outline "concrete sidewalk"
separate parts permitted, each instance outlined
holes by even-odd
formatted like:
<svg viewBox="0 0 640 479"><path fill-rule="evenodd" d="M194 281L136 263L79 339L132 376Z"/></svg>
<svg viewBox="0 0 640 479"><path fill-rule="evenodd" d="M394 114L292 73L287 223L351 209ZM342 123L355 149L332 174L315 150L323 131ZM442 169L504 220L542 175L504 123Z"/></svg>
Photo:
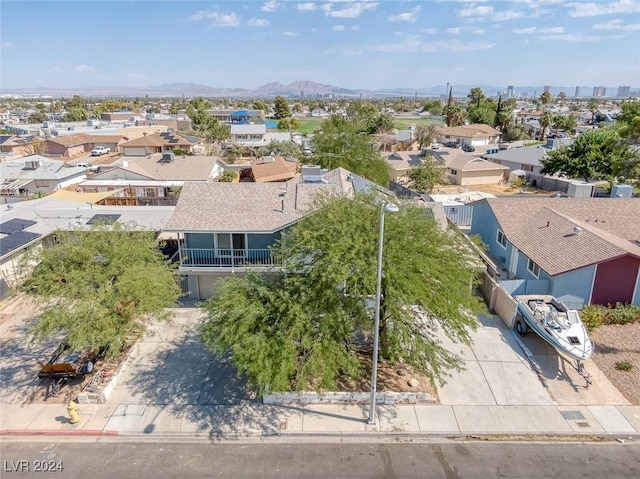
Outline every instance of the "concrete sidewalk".
<svg viewBox="0 0 640 479"><path fill-rule="evenodd" d="M377 407L378 420L376 425L367 426L368 408L364 405L347 405L273 406L249 402L245 404L225 406L184 406L182 412L177 413L167 407L129 404L79 405L80 422L74 426L68 423L65 406L60 404L35 404L29 405L3 404L1 408L0 435L44 435L95 436L106 435L162 437L181 436L222 438L311 435L336 436L386 434L391 435L442 436L512 435L522 436L559 435L563 436L588 435L640 438L640 406L467 406L445 405L381 405Z"/></svg>

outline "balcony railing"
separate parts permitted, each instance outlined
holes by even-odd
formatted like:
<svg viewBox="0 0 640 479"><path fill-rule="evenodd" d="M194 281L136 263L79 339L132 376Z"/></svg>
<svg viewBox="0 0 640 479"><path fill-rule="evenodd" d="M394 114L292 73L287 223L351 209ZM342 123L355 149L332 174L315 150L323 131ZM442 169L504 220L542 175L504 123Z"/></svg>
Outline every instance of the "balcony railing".
<svg viewBox="0 0 640 479"><path fill-rule="evenodd" d="M280 262L273 258L269 249L213 249L191 248L180 248L180 254L181 266L227 267L225 268L238 267L267 267L280 265Z"/></svg>

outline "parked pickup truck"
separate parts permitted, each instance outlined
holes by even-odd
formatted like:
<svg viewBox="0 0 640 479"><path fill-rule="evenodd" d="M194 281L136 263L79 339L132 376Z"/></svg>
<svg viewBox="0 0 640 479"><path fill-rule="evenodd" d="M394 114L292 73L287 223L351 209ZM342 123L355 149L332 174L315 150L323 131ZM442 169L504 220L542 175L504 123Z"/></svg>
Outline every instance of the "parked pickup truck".
<svg viewBox="0 0 640 479"><path fill-rule="evenodd" d="M101 156L110 153L110 148L101 146L96 146L91 152L91 156Z"/></svg>

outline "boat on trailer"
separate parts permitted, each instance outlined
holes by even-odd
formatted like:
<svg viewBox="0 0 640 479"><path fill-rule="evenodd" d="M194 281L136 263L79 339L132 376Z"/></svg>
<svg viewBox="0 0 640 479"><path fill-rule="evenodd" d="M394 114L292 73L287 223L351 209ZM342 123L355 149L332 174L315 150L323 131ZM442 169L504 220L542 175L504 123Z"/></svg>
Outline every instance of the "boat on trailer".
<svg viewBox="0 0 640 479"><path fill-rule="evenodd" d="M591 340L577 310L570 309L551 295L516 295L514 297L517 303L516 330L521 334L525 334L529 328L533 330L561 354L577 361L580 370L581 362L591 357L594 348Z"/></svg>

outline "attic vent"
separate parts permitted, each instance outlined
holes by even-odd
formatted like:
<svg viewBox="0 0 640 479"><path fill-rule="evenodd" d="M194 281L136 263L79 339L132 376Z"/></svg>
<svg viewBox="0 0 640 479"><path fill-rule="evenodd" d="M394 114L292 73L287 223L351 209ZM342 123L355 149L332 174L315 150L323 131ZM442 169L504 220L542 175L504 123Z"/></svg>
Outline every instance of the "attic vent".
<svg viewBox="0 0 640 479"><path fill-rule="evenodd" d="M39 160L30 160L25 162L25 168L28 169L33 170L39 168L41 165Z"/></svg>
<svg viewBox="0 0 640 479"><path fill-rule="evenodd" d="M169 163L173 161L174 159L174 153L172 152L164 152L162 155L162 157L159 162L162 163Z"/></svg>

